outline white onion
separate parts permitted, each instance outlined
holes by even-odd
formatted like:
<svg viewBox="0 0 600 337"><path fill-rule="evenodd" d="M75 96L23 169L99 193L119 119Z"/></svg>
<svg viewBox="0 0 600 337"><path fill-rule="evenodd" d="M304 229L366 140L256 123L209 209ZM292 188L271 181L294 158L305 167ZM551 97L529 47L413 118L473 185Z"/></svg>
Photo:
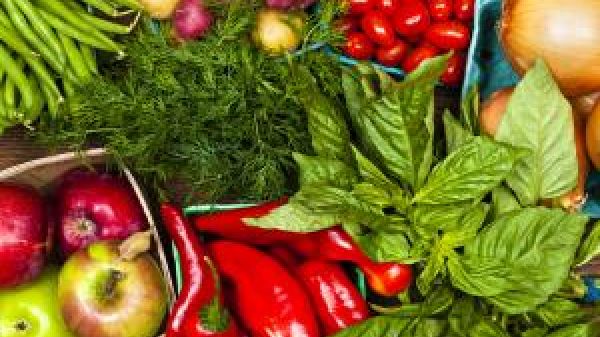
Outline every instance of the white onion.
<svg viewBox="0 0 600 337"><path fill-rule="evenodd" d="M563 92L568 96L578 96L600 90L600 0L505 0L500 28L501 41L507 57L517 72L523 75L536 59L540 57L544 59L553 73Z"/></svg>

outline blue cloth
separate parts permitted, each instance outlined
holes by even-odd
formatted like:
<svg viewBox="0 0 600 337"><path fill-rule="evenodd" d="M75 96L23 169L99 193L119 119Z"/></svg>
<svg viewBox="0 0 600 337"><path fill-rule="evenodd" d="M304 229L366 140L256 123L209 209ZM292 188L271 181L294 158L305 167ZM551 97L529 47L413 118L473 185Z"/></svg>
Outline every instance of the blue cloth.
<svg viewBox="0 0 600 337"><path fill-rule="evenodd" d="M587 277L583 280L587 288L586 297L585 295L584 301L590 303L596 302L600 301L600 288L597 287L595 278Z"/></svg>

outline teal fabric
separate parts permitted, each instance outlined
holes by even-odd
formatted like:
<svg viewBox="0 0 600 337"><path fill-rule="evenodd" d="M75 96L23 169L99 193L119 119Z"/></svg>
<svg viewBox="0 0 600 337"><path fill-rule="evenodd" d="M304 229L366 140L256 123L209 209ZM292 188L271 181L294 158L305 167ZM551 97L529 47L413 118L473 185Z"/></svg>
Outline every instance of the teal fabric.
<svg viewBox="0 0 600 337"><path fill-rule="evenodd" d="M502 4L502 0L476 0L477 11L474 24L472 41L468 56L467 67L463 89L463 97L473 85L479 85L482 97L484 99L497 90L504 87L513 85L518 81L518 77L513 70L511 66L505 59L498 37L498 24L501 16Z"/></svg>

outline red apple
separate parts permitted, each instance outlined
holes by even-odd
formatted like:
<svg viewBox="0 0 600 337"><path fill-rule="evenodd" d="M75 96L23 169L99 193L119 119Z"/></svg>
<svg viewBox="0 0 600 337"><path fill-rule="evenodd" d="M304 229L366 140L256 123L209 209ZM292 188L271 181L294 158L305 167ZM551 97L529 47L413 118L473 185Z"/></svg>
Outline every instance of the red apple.
<svg viewBox="0 0 600 337"><path fill-rule="evenodd" d="M42 198L36 190L28 186L9 183L0 183L0 288L15 286L32 280L40 274L43 268L47 249L47 244L49 233L45 206Z"/></svg>
<svg viewBox="0 0 600 337"><path fill-rule="evenodd" d="M101 173L80 168L67 172L63 177L56 191L59 245L63 256L67 257L74 252L85 247L91 243L100 240L122 240L136 232L146 229L147 225L139 201L127 181L119 177L106 173Z"/></svg>
<svg viewBox="0 0 600 337"><path fill-rule="evenodd" d="M58 303L65 322L70 330L78 337L153 337L157 335L166 315L168 298L166 283L160 270L153 258L146 252L127 258L120 254L119 241L98 241L72 255L63 266L59 276L58 287Z"/></svg>

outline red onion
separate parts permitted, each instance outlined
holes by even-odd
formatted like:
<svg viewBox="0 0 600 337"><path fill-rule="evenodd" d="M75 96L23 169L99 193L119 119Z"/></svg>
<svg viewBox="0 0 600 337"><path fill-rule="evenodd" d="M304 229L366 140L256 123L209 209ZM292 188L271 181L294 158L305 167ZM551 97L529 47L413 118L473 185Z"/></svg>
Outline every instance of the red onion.
<svg viewBox="0 0 600 337"><path fill-rule="evenodd" d="M204 36L213 23L213 15L203 4L200 0L182 0L178 5L173 16L173 24L176 37L181 40L194 40Z"/></svg>

